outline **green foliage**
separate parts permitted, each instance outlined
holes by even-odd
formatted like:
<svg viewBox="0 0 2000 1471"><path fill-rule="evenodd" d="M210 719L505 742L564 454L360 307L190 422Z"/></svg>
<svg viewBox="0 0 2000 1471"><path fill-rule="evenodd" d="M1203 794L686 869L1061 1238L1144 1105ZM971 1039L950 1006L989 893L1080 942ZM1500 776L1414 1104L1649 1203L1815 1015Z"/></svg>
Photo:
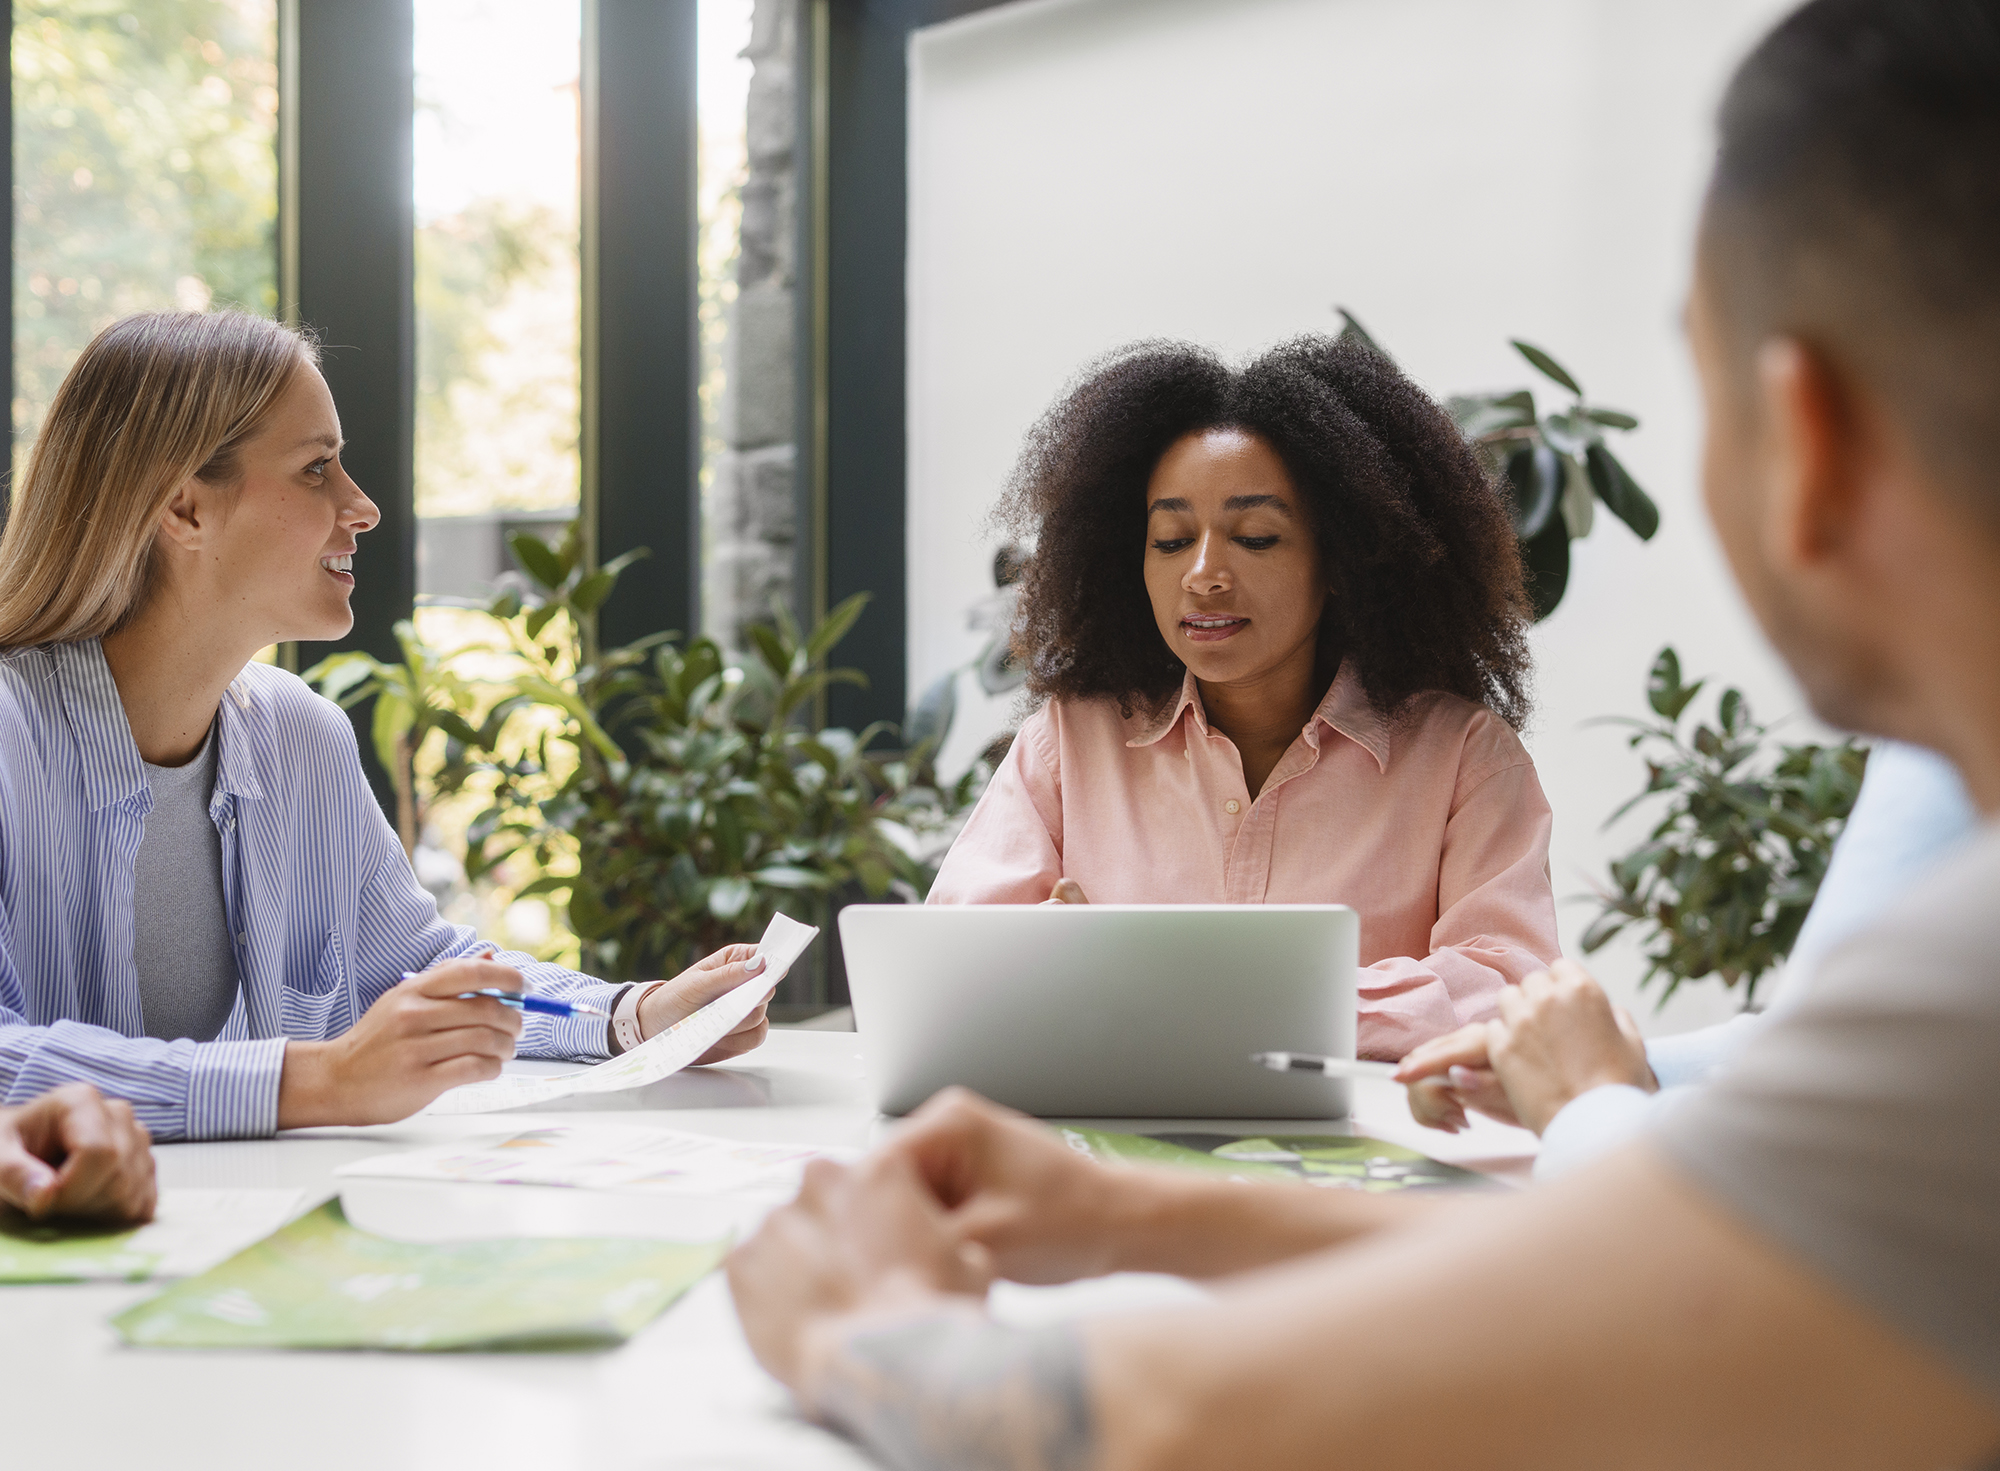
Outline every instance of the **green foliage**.
<svg viewBox="0 0 2000 1471"><path fill-rule="evenodd" d="M88 338L121 314L216 301L267 314L275 310L276 114L275 5L265 0L19 0L13 10L16 358L14 425L18 437L30 438L59 382Z"/></svg>
<svg viewBox="0 0 2000 1471"><path fill-rule="evenodd" d="M416 478L421 512L428 515L462 514L504 506L542 509L575 500L579 375L575 310L575 226L546 207L487 198L473 201L462 212L421 223L414 240L417 368Z"/></svg>
<svg viewBox="0 0 2000 1471"><path fill-rule="evenodd" d="M1712 724L1698 721L1684 739L1680 723L1706 682L1684 683L1676 652L1669 646L1658 654L1649 677L1648 700L1656 721L1613 720L1635 728L1629 744L1647 750L1648 781L1643 791L1619 808L1608 822L1655 798L1665 802L1664 812L1641 844L1610 864L1612 887L1597 896L1602 911L1582 939L1585 952L1594 952L1630 926L1643 936L1648 968L1640 984L1665 977L1662 1005L1683 982L1716 974L1728 988L1742 984L1745 1007L1753 1003L1758 980L1790 952L1826 871L1832 849L1858 794L1868 753L1856 743L1779 745L1773 754L1767 728L1754 720L1740 690L1723 691Z"/></svg>
<svg viewBox="0 0 2000 1471"><path fill-rule="evenodd" d="M525 860L538 873L516 896L565 896L584 967L613 980L672 973L726 943L756 938L776 910L823 924L832 898L921 898L934 875L922 845L976 798L986 773L978 768L948 786L937 783L925 750L901 753L875 748L890 728L808 730L799 719L829 684L864 682L858 672L825 666L867 601L857 594L803 635L781 607L773 625L750 629L756 656L737 664L712 640L665 633L592 655L591 618L638 552L593 570L584 567L574 525L558 547L522 533L511 544L534 592L504 594L487 609L511 652L503 678L473 682L455 672L456 658L406 644L406 665L386 670L361 656L340 656L313 672L351 703L373 696L395 711L376 726L420 741L424 723L445 733L439 790L486 790L492 799L467 830L466 872L475 881L512 859ZM473 724L474 682L492 701Z"/></svg>
<svg viewBox="0 0 2000 1471"><path fill-rule="evenodd" d="M397 622L394 631L405 656L401 664L387 664L362 651L346 651L331 656L304 673L303 678L344 709L375 699L370 731L377 759L392 778L397 798L397 828L407 856L414 853L426 805L413 767L416 753L432 730L442 730L451 739L467 745L484 747L496 740L505 712L476 731L471 724L479 697L473 685L454 667L457 655L435 651L421 642L411 621Z"/></svg>
<svg viewBox="0 0 2000 1471"><path fill-rule="evenodd" d="M1451 397L1445 406L1508 493L1536 619L1546 618L1566 591L1572 539L1588 536L1594 524L1594 504L1599 501L1643 540L1650 540L1659 527L1659 510L1605 443L1606 432L1636 430L1639 420L1624 411L1589 404L1578 380L1549 353L1517 339L1510 344L1536 371L1573 395L1568 409L1542 414L1530 389ZM1345 324L1341 335L1380 353L1384 351L1348 311L1336 307Z"/></svg>

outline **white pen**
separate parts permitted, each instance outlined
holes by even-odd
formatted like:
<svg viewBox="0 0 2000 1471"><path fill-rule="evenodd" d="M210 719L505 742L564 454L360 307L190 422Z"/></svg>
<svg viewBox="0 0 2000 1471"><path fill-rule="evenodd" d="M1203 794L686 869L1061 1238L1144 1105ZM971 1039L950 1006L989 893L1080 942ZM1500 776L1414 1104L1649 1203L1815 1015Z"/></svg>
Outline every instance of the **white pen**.
<svg viewBox="0 0 2000 1471"><path fill-rule="evenodd" d="M1393 1080L1397 1067L1390 1063L1278 1051L1252 1053L1250 1061L1269 1070L1279 1072L1302 1072L1352 1080Z"/></svg>

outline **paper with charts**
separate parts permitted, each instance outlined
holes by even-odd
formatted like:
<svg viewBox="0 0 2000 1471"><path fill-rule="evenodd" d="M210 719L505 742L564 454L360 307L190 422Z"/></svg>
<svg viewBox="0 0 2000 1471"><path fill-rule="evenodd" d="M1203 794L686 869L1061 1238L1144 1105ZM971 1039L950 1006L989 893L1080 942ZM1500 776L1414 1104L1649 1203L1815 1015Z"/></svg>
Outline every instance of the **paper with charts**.
<svg viewBox="0 0 2000 1471"><path fill-rule="evenodd" d="M756 1008L820 931L777 913L765 931L757 947L767 960L765 971L623 1055L584 1070L550 1077L505 1077L452 1089L441 1095L424 1112L431 1115L479 1114L543 1103L571 1095L620 1091L644 1086L684 1069L714 1046Z"/></svg>
<svg viewBox="0 0 2000 1471"><path fill-rule="evenodd" d="M734 1140L651 1127L589 1123L531 1129L508 1135L385 1155L344 1165L334 1172L339 1179L373 1178L435 1182L526 1185L665 1195L790 1195L797 1190L806 1161L819 1155L850 1159L854 1152L806 1145Z"/></svg>

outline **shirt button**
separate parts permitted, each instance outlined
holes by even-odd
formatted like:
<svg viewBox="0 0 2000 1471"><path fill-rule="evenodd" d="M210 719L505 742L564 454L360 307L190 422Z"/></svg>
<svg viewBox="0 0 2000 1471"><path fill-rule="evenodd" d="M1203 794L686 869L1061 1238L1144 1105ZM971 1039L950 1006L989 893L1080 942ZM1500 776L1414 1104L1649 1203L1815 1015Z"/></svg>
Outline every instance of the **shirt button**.
<svg viewBox="0 0 2000 1471"><path fill-rule="evenodd" d="M1241 803L1236 799L1230 799L1225 804L1225 811L1231 815L1237 815L1241 810Z"/></svg>
<svg viewBox="0 0 2000 1471"><path fill-rule="evenodd" d="M247 945L247 932L238 932L236 939L239 945Z"/></svg>

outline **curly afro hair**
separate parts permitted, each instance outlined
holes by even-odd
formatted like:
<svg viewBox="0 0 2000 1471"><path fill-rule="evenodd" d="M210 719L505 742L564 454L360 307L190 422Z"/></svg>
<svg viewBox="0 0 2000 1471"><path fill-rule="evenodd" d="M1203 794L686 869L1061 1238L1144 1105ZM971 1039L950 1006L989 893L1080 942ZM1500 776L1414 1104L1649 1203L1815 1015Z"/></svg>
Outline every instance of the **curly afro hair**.
<svg viewBox="0 0 2000 1471"><path fill-rule="evenodd" d="M1179 691L1186 669L1158 633L1143 575L1147 486L1164 451L1189 434L1226 426L1257 434L1281 457L1312 525L1331 590L1317 641L1321 676L1329 683L1342 660L1350 660L1371 703L1393 717L1422 692L1441 690L1483 703L1518 729L1529 713L1528 604L1518 546L1501 493L1446 413L1383 355L1358 342L1312 334L1282 344L1236 371L1207 349L1167 340L1138 343L1092 364L1032 429L996 518L1018 535L1037 537L1018 605L1014 650L1036 698L1113 697L1129 715L1137 705L1159 709Z"/></svg>

